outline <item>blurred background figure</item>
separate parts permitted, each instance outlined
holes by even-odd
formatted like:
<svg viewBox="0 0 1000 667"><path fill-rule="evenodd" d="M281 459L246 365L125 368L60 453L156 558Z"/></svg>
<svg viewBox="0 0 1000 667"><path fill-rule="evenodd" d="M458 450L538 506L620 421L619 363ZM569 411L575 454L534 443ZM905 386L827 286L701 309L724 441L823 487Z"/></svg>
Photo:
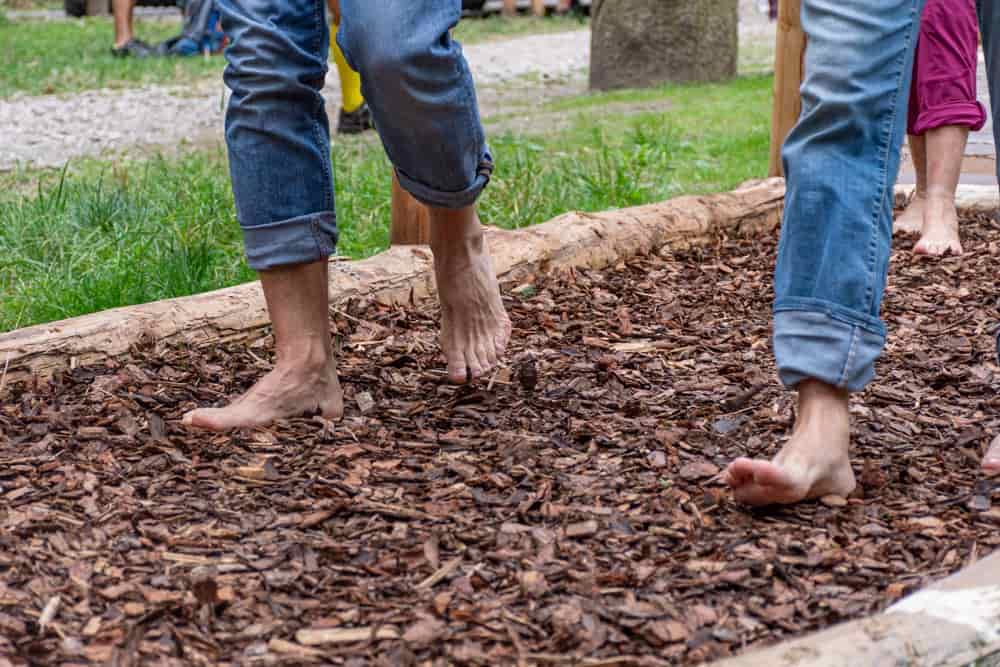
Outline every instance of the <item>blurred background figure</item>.
<svg viewBox="0 0 1000 667"><path fill-rule="evenodd" d="M115 35L112 55L119 57L145 57L153 54L153 48L145 42L135 38L133 30L133 17L136 0L112 0L112 7Z"/></svg>
<svg viewBox="0 0 1000 667"><path fill-rule="evenodd" d="M372 114L362 95L360 75L352 69L346 60L342 51L336 41L336 36L340 23L340 18L339 0L328 0L328 6L330 14L331 27L330 48L340 80L342 97L337 129L337 134L358 134L373 129Z"/></svg>

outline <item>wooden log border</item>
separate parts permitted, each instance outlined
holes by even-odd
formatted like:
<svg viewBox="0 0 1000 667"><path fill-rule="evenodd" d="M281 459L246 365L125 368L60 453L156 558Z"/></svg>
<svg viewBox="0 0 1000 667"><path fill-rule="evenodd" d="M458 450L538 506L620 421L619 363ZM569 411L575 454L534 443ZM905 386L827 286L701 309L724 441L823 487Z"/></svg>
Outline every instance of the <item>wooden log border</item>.
<svg viewBox="0 0 1000 667"><path fill-rule="evenodd" d="M537 274L583 267L602 268L673 243L699 243L726 233L752 234L778 226L783 202L784 184L780 178L748 183L731 192L707 196L686 196L654 204L599 213L568 213L540 225L514 231L490 230L488 240L498 275L503 283L522 282ZM125 353L144 338L164 344L204 345L257 338L267 334L268 318L260 285L255 282L198 295L126 307L0 334L0 394L9 391L12 384L37 376L44 379L59 371L102 362ZM424 246L398 246L360 262L332 262L329 289L332 308L352 299L371 298L383 303L411 303L430 296L434 291L430 251Z"/></svg>

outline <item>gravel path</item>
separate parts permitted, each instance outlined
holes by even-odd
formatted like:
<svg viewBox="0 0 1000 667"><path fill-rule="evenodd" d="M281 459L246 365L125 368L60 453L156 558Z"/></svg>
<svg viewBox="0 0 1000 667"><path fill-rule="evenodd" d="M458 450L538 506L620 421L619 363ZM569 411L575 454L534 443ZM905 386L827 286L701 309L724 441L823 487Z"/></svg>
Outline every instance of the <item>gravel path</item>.
<svg viewBox="0 0 1000 667"><path fill-rule="evenodd" d="M93 90L69 96L18 97L0 101L0 133L4 138L0 150L0 169L11 169L19 163L42 167L60 166L68 159L80 156L92 156L133 146L175 145L184 140L220 134L223 122L222 81L209 81L193 89L159 86L125 90ZM465 50L477 82L483 86L490 86L533 75L545 78L584 78L589 60L589 30L532 36L470 46ZM332 69L326 88L327 100L340 100L339 81Z"/></svg>
<svg viewBox="0 0 1000 667"><path fill-rule="evenodd" d="M19 166L56 167L75 157L119 153L133 147L159 148L177 146L185 141L199 143L221 138L225 89L219 79L191 87L152 86L122 90L96 90L65 96L16 97L0 101L0 171ZM588 29L566 33L535 35L468 46L465 52L477 82L484 115L509 110L509 96L502 91L515 82L520 100L538 100L530 88L552 88L555 81L563 95L583 91L591 51ZM745 12L740 35L745 44L749 38L758 48L773 41L773 28L755 12ZM339 83L332 67L325 92L332 108L340 97Z"/></svg>

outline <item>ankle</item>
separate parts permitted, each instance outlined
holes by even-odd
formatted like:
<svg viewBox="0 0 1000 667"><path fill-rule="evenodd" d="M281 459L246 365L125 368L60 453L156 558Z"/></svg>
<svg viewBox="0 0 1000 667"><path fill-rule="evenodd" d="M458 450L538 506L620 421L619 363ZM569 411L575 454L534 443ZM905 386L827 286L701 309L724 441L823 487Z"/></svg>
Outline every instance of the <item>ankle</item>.
<svg viewBox="0 0 1000 667"><path fill-rule="evenodd" d="M302 373L311 374L321 374L326 371L333 361L333 352L330 340L308 339L293 341L277 347L277 359L276 366Z"/></svg>
<svg viewBox="0 0 1000 667"><path fill-rule="evenodd" d="M849 422L849 395L846 389L838 388L821 381L813 379L803 380L797 387L798 395L798 408L797 423L804 423L817 422L827 424L832 420Z"/></svg>
<svg viewBox="0 0 1000 667"><path fill-rule="evenodd" d="M924 196L925 199L929 201L945 204L950 204L954 205L956 195L954 191L944 190L929 190Z"/></svg>

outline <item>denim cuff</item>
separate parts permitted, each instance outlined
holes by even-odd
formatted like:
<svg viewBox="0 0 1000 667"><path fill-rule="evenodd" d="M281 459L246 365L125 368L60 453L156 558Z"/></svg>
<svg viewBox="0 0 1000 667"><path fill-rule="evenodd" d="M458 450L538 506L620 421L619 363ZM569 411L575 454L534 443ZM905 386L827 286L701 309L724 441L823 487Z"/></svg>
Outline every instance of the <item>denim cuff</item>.
<svg viewBox="0 0 1000 667"><path fill-rule="evenodd" d="M335 214L331 211L305 215L277 222L251 227L242 227L248 264L251 268L258 271L271 269L282 266L310 263L326 259L335 252L338 236Z"/></svg>
<svg viewBox="0 0 1000 667"><path fill-rule="evenodd" d="M780 380L786 387L792 388L805 379L816 379L833 386L853 392L861 391L875 376L874 365L885 344L885 334L872 331L867 327L833 316L829 311L788 309L776 304L774 316L774 352Z"/></svg>
<svg viewBox="0 0 1000 667"><path fill-rule="evenodd" d="M438 190L416 181L397 168L396 172L400 185L416 199L426 205L439 208L456 209L464 208L475 203L481 193L488 183L494 169L494 164L490 153L486 152L478 164L476 175L471 185L464 190L452 192Z"/></svg>

